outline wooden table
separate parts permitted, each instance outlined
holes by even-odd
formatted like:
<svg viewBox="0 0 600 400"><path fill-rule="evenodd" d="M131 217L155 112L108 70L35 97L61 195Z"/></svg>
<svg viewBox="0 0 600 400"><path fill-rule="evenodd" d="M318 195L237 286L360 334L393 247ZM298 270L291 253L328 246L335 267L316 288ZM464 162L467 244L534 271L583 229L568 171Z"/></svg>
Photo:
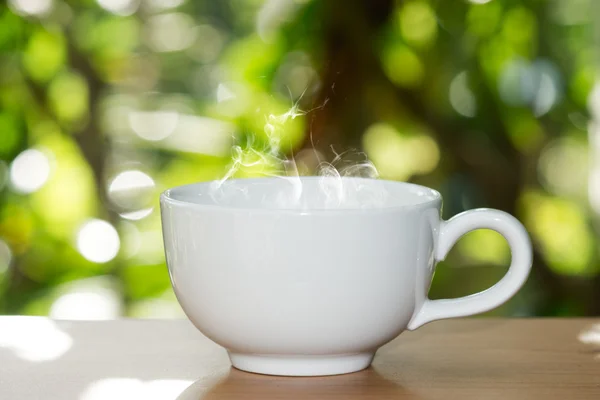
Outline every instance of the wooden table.
<svg viewBox="0 0 600 400"><path fill-rule="evenodd" d="M416 331L405 333L379 351L371 368L362 372L334 377L310 378L289 378L255 375L231 369L225 351L202 336L186 321L159 321L125 320L105 322L55 322L42 318L20 317L0 317L0 400L54 399L67 400L138 400L299 399L374 399L475 399L479 400L502 399L589 399L600 400L600 319L472 319L435 322Z"/></svg>

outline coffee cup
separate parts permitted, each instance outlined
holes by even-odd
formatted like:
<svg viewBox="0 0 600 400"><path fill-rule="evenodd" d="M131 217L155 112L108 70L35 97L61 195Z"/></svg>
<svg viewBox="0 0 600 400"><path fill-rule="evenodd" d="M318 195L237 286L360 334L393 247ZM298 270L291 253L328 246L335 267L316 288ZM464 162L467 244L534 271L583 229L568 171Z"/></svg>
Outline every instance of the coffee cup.
<svg viewBox="0 0 600 400"><path fill-rule="evenodd" d="M369 366L377 349L406 330L414 330L431 321L477 314L496 308L511 298L526 281L532 265L532 248L527 232L519 221L507 213L491 209L477 209L461 213L446 221L441 219L442 197L437 191L414 184L365 178L339 177L272 177L191 184L167 190L160 198L166 258L174 292L188 318L207 337L227 349L233 366L246 371L265 374L295 376L333 375L358 371ZM428 294L436 263L443 260L456 241L465 234L476 229L491 229L501 234L511 247L512 259L508 272L497 284L482 292L455 299L429 300Z"/></svg>

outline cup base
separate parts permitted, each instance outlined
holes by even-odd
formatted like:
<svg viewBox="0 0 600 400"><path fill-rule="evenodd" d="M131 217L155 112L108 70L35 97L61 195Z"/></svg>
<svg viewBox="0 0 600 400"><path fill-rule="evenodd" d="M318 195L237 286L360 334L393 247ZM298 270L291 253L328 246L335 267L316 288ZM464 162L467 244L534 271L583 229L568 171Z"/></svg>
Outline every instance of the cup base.
<svg viewBox="0 0 600 400"><path fill-rule="evenodd" d="M313 356L309 355L265 355L234 353L230 352L229 355L232 365L236 368L244 371L268 375L291 376L317 376L336 375L356 372L367 368L371 363L375 354L374 352L340 355Z"/></svg>

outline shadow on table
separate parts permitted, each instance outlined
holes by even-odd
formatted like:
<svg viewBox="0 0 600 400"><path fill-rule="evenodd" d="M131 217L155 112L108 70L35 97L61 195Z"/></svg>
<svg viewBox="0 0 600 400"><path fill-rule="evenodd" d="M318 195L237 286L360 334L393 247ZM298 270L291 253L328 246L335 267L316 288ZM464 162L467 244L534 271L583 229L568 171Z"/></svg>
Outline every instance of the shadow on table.
<svg viewBox="0 0 600 400"><path fill-rule="evenodd" d="M415 399L420 398L411 393L401 386L382 377L378 372L371 368L355 373L335 376L321 377L285 377L271 376L248 373L232 368L229 374L211 388L207 387L205 381L199 381L189 386L176 400L214 400L253 399L267 400L287 398L285 399L320 400L325 398L363 400L384 399Z"/></svg>

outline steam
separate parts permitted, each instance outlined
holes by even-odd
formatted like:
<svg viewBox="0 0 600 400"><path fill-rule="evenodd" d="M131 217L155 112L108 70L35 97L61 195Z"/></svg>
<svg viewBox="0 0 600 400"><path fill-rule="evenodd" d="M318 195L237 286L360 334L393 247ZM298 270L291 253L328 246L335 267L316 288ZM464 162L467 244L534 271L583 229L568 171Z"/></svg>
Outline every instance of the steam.
<svg viewBox="0 0 600 400"><path fill-rule="evenodd" d="M267 115L263 129L268 142L260 149L254 136L249 136L244 146L237 145L232 148L232 161L228 170L222 178L212 183L211 195L216 204L225 204L237 197L248 198L257 181L250 181L246 184L239 183L229 184L240 170L257 168L256 173L261 176L279 178L284 182L275 193L269 191L261 200L263 207L282 209L302 209L371 208L381 206L387 201L388 194L381 183L371 181L379 177L377 169L363 152L349 151L338 153L331 147L334 158L330 161L324 160L322 155L313 146L312 150L317 161L316 169L307 172L318 179L317 190L307 191L301 178L307 171L300 172L299 164L293 156L286 158L281 151L281 135L288 121L307 114L299 108L300 98L289 110L280 115ZM352 179L347 178L368 178L370 180ZM316 109L325 107L326 101Z"/></svg>

